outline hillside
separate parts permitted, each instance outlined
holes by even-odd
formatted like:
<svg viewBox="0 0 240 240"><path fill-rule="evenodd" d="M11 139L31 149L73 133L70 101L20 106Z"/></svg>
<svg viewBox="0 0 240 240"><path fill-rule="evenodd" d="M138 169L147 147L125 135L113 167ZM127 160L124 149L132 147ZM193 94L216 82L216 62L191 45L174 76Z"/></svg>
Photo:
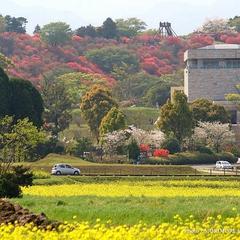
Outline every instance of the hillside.
<svg viewBox="0 0 240 240"><path fill-rule="evenodd" d="M159 36L146 34L137 36L132 38L122 38L118 40L99 38L73 36L69 42L61 46L51 46L42 41L38 34L32 35L15 33L11 32L5 32L0 34L0 51L12 60L14 64L8 71L11 76L25 78L38 85L42 79L44 74L53 70L63 68L73 72L81 72L93 74L99 74L105 77L107 81L114 82L113 76L105 71L99 66L86 58L87 51L94 49L99 49L107 47L117 47L121 49L126 49L135 54L139 62L139 71L144 71L152 75L159 76L171 73L183 67L183 54L186 49L199 47L208 45L213 43L214 39L208 36L191 36L187 38L176 37L169 37L163 40Z"/></svg>

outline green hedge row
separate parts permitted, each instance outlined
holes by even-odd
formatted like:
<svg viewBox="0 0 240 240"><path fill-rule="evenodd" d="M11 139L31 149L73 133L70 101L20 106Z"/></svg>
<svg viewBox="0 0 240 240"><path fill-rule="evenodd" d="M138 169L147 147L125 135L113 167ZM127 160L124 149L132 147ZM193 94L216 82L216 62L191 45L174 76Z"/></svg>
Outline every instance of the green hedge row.
<svg viewBox="0 0 240 240"><path fill-rule="evenodd" d="M219 160L226 161L230 161L228 162L233 163L237 162L237 157L230 153L226 152L214 154L210 154L197 152L184 152L180 153L177 153L173 155L169 155L169 158L152 157L144 160L143 164L171 164L175 165L196 164L215 164L217 160L218 162Z"/></svg>

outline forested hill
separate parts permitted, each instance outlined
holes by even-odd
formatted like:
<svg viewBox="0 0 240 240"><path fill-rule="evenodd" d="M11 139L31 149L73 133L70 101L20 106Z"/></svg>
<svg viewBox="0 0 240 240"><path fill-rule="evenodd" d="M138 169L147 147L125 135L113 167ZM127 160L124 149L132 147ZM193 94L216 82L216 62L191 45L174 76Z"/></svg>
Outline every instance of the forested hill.
<svg viewBox="0 0 240 240"><path fill-rule="evenodd" d="M161 81L168 82L168 85L180 85L182 77L180 71L183 67L183 57L184 51L190 48L197 48L212 44L216 41L227 43L240 43L240 34L236 31L227 31L215 32L209 33L205 31L190 34L183 37L169 37L163 38L155 31L144 31L144 25L133 34L121 32L121 25L107 19L100 28L95 28L91 26L82 27L72 32L66 23L51 23L46 25L41 28L37 26L34 35L27 34L23 31L14 31L6 29L0 33L0 52L12 60L13 66L9 66L8 73L10 76L17 77L29 80L39 87L41 87L41 80L46 76L57 76L68 73L78 73L81 83L87 86L95 83L100 82L115 89L116 94L122 100L141 98L148 94L147 91ZM55 30L55 34L51 35Z"/></svg>

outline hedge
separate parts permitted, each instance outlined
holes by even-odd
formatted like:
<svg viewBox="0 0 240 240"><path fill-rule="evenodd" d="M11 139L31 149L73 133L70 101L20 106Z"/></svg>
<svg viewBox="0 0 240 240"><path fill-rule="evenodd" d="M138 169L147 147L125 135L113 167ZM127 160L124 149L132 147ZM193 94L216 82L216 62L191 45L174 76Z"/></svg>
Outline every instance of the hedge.
<svg viewBox="0 0 240 240"><path fill-rule="evenodd" d="M230 161L228 162L233 163L237 162L237 157L230 153L226 152L215 154L211 154L196 152L184 152L180 153L177 153L173 155L169 155L169 157L167 158L152 157L143 161L144 164L171 164L175 165L196 164L215 164L217 160L218 162L219 160L226 161Z"/></svg>

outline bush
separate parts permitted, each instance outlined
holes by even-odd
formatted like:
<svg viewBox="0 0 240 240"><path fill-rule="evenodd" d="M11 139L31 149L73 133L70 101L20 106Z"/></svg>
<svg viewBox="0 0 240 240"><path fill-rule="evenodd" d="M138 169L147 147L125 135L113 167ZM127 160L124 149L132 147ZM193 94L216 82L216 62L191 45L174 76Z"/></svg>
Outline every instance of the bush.
<svg viewBox="0 0 240 240"><path fill-rule="evenodd" d="M174 154L175 153L180 152L181 148L179 142L176 138L172 137L168 138L163 142L163 143L161 147L168 150L170 154Z"/></svg>
<svg viewBox="0 0 240 240"><path fill-rule="evenodd" d="M196 147L196 151L197 151L201 153L213 154L214 152L209 148L205 146L198 146Z"/></svg>
<svg viewBox="0 0 240 240"><path fill-rule="evenodd" d="M229 161L230 163L234 163L237 161L237 157L230 153L226 152L216 154L212 154L196 152L181 152L183 153L179 153L172 155L169 156L168 159L160 158L152 158L148 159L143 163L150 164L171 164L176 165L195 164L215 164L218 160Z"/></svg>
<svg viewBox="0 0 240 240"><path fill-rule="evenodd" d="M0 198L2 198L9 197L7 198L20 197L21 195L21 190L19 184L17 182L15 174L9 173L0 176Z"/></svg>
<svg viewBox="0 0 240 240"><path fill-rule="evenodd" d="M22 165L17 165L19 166L14 166L12 167L13 173L15 180L16 184L20 185L21 186L31 186L33 181L33 173L31 172L29 167L25 167Z"/></svg>
<svg viewBox="0 0 240 240"><path fill-rule="evenodd" d="M170 152L166 149L156 149L155 151L154 149L153 156L156 157L168 157L169 153Z"/></svg>
<svg viewBox="0 0 240 240"><path fill-rule="evenodd" d="M47 172L40 170L36 170L34 171L33 172L33 178L36 179L47 179L51 177L51 175Z"/></svg>
<svg viewBox="0 0 240 240"><path fill-rule="evenodd" d="M140 155L140 149L136 141L133 140L127 147L129 159L137 160Z"/></svg>
<svg viewBox="0 0 240 240"><path fill-rule="evenodd" d="M179 165L192 164L215 164L217 160L218 162L218 158L216 155L212 154L203 153L197 152L185 152L181 153L178 153L171 156L170 161L171 164Z"/></svg>
<svg viewBox="0 0 240 240"><path fill-rule="evenodd" d="M227 161L231 163L236 163L238 159L238 158L231 153L229 152L224 152L216 154L218 158L218 160L225 161Z"/></svg>

